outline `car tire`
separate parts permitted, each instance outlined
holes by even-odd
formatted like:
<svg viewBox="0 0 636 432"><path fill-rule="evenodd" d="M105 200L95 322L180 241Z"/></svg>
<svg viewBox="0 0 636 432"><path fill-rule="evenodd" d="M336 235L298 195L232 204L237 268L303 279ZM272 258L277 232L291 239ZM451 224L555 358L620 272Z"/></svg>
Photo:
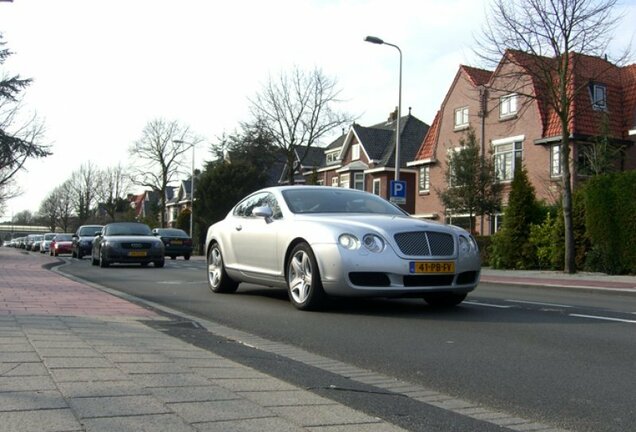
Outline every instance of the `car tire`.
<svg viewBox="0 0 636 432"><path fill-rule="evenodd" d="M222 254L218 244L214 243L210 248L207 258L208 288L215 293L231 293L236 291L238 287L238 283L230 278L226 271L223 260Z"/></svg>
<svg viewBox="0 0 636 432"><path fill-rule="evenodd" d="M103 268L109 267L110 264L106 258L105 259L104 252L100 250L99 265L102 269Z"/></svg>
<svg viewBox="0 0 636 432"><path fill-rule="evenodd" d="M286 276L289 299L296 308L300 310L316 310L321 308L326 300L326 296L323 289L320 275L315 256L311 248L308 244L303 242L296 245L289 256L286 267Z"/></svg>
<svg viewBox="0 0 636 432"><path fill-rule="evenodd" d="M165 263L164 259L159 261L155 261L154 264L154 265L156 268L160 268L164 267Z"/></svg>
<svg viewBox="0 0 636 432"><path fill-rule="evenodd" d="M95 259L93 255L91 253L91 263L93 266L97 266L99 263L99 259Z"/></svg>
<svg viewBox="0 0 636 432"><path fill-rule="evenodd" d="M76 253L77 260L78 259L83 259L83 255L79 249Z"/></svg>
<svg viewBox="0 0 636 432"><path fill-rule="evenodd" d="M190 255L184 255L184 258L186 261L190 259Z"/></svg>
<svg viewBox="0 0 636 432"><path fill-rule="evenodd" d="M459 304L467 297L467 293L440 292L434 292L423 296L426 303L433 307L440 308L446 308L453 307Z"/></svg>

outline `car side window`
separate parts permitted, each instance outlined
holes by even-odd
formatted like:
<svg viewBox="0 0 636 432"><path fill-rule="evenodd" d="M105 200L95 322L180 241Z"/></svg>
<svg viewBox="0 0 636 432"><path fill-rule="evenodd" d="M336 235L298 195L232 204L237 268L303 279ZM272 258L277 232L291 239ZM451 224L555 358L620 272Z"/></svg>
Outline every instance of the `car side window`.
<svg viewBox="0 0 636 432"><path fill-rule="evenodd" d="M262 192L249 197L237 205L233 213L234 216L243 217L253 217L252 213L255 208L267 206L272 209L274 219L279 219L283 216L279 205L273 194L266 192Z"/></svg>
<svg viewBox="0 0 636 432"><path fill-rule="evenodd" d="M281 219L282 217L282 212L279 204L276 198L273 194L269 193L268 193L264 204L262 205L266 205L268 206L272 209L273 215L272 214L273 219Z"/></svg>

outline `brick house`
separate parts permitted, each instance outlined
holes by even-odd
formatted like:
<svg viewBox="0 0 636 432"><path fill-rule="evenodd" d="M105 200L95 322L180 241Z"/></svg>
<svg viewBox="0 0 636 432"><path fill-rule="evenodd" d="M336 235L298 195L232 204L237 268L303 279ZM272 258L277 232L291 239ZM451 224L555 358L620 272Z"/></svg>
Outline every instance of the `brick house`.
<svg viewBox="0 0 636 432"><path fill-rule="evenodd" d="M497 179L504 184L504 206L516 164L523 163L539 200L556 203L561 194L561 133L559 120L555 112L542 99L543 89L530 79L519 79L518 68L531 67L534 61L551 61L545 58L536 58L519 52L509 51L493 72L461 65L415 157L406 165L417 171L417 188L415 196L414 216L467 226L466 215L448 215L437 192L447 188L445 177L448 153L459 149L459 141L470 127L474 130L484 154L494 158ZM570 60L573 88L581 89L572 104L570 116L572 181L575 188L589 174L586 154L600 133L604 116L607 120L608 132L612 144L623 150L617 169L636 169L636 65L618 67L603 59L574 53ZM483 234L493 234L502 221L502 214L484 220ZM476 220L477 232L482 231L481 223ZM531 99L528 94L538 96Z"/></svg>
<svg viewBox="0 0 636 432"><path fill-rule="evenodd" d="M169 186L166 190L166 227L176 227L177 220L181 212L191 208L191 178L186 180L181 180L177 186Z"/></svg>
<svg viewBox="0 0 636 432"><path fill-rule="evenodd" d="M355 123L344 133L325 148L305 150L312 150L303 161L301 174L306 183L311 183L365 190L389 199L389 181L394 179L397 114L395 109L386 121L369 127L365 127ZM400 161L401 159L400 179L407 182L407 190L415 191L416 170L407 168L405 162L413 159L429 128L427 124L413 116L409 110L409 114L400 118ZM415 204L415 196L411 193L407 198L406 204L401 207L412 214Z"/></svg>

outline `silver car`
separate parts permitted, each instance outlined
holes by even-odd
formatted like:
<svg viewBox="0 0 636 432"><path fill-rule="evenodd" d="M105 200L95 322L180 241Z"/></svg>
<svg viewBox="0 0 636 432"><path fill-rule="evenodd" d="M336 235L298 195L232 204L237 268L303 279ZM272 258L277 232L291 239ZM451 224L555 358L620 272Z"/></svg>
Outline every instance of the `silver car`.
<svg viewBox="0 0 636 432"><path fill-rule="evenodd" d="M479 283L481 265L478 248L473 237L463 229L430 221L415 219L385 199L369 193L356 190L322 186L282 186L260 190L244 198L228 214L225 219L209 227L206 242L208 285L213 292L235 292L240 282L286 288L291 301L296 308L303 310L319 309L327 296L420 297L432 306L453 306L459 304Z"/></svg>
<svg viewBox="0 0 636 432"><path fill-rule="evenodd" d="M106 225L96 234L92 245L91 258L91 264L106 267L114 263L138 263L145 266L152 262L155 267L164 267L165 257L165 251L163 242L152 234L151 230L146 224L134 222L114 222Z"/></svg>

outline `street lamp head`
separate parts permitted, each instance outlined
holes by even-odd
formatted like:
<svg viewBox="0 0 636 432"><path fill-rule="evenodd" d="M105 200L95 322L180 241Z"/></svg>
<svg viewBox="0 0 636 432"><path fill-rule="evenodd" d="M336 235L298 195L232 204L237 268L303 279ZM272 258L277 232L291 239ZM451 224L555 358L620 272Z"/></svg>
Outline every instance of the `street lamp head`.
<svg viewBox="0 0 636 432"><path fill-rule="evenodd" d="M364 41L376 44L384 44L384 41L381 39L377 37L371 36L367 36L364 40Z"/></svg>

